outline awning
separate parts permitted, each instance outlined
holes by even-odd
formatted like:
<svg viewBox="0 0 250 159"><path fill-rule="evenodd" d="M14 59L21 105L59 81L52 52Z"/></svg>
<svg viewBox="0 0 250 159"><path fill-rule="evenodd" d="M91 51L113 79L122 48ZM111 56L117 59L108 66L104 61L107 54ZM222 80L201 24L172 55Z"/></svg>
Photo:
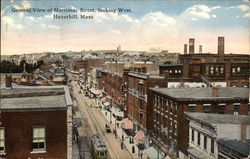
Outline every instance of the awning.
<svg viewBox="0 0 250 159"><path fill-rule="evenodd" d="M126 118L122 120L123 128L126 129L133 129L133 122L127 118Z"/></svg>
<svg viewBox="0 0 250 159"><path fill-rule="evenodd" d="M144 139L145 135L143 131L141 130L139 131L137 131L136 136L135 134L134 138L137 144L142 143L144 143Z"/></svg>
<svg viewBox="0 0 250 159"><path fill-rule="evenodd" d="M101 100L104 104L106 101L106 97L102 97L104 98L101 98Z"/></svg>
<svg viewBox="0 0 250 159"><path fill-rule="evenodd" d="M101 91L96 89L92 87L90 90L93 94L97 95L101 94Z"/></svg>
<svg viewBox="0 0 250 159"><path fill-rule="evenodd" d="M109 106L111 104L108 102L103 103L104 106Z"/></svg>

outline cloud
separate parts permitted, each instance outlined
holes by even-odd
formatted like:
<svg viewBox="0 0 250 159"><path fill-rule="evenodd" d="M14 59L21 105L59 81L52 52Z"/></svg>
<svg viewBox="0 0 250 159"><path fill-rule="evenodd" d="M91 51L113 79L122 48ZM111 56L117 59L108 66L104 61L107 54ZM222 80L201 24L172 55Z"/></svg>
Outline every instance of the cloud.
<svg viewBox="0 0 250 159"><path fill-rule="evenodd" d="M205 19L210 19L210 14L208 13L210 13L212 9L211 10L208 6L204 5L195 5L191 7L186 9L182 14L181 16L188 19L192 19L193 17Z"/></svg>
<svg viewBox="0 0 250 159"><path fill-rule="evenodd" d="M1 19L3 24L7 24L10 25L14 24L14 21L11 17L7 16L3 16L5 17L1 17L3 18Z"/></svg>
<svg viewBox="0 0 250 159"><path fill-rule="evenodd" d="M247 13L242 17L245 17L250 18L250 12L248 13Z"/></svg>
<svg viewBox="0 0 250 159"><path fill-rule="evenodd" d="M211 10L220 9L222 7L220 6L214 6L216 7L212 7Z"/></svg>
<svg viewBox="0 0 250 159"><path fill-rule="evenodd" d="M40 25L44 28L55 29L60 29L60 26L54 25L48 25L42 24Z"/></svg>
<svg viewBox="0 0 250 159"><path fill-rule="evenodd" d="M11 6L7 6L2 10L1 11L1 17L4 13L4 12Z"/></svg>
<svg viewBox="0 0 250 159"><path fill-rule="evenodd" d="M42 19L40 18L42 17L36 18L32 16L26 16L26 18L34 22L38 22Z"/></svg>
<svg viewBox="0 0 250 159"><path fill-rule="evenodd" d="M23 25L19 24L15 24L14 20L10 17L8 16L3 16L5 17L1 17L3 18L1 19L3 24L6 24L3 26L9 27L16 30L21 30L25 27Z"/></svg>
<svg viewBox="0 0 250 159"><path fill-rule="evenodd" d="M25 0L23 0L22 3L23 7L26 8L30 8L31 6L29 2Z"/></svg>
<svg viewBox="0 0 250 159"><path fill-rule="evenodd" d="M112 34L121 35L121 31L119 30L112 30L110 31Z"/></svg>
<svg viewBox="0 0 250 159"><path fill-rule="evenodd" d="M216 15L212 15L213 18L216 18L218 16Z"/></svg>
<svg viewBox="0 0 250 159"><path fill-rule="evenodd" d="M238 9L242 11L243 12L248 12L246 13L241 17L244 17L249 18L250 16L250 7L246 5L240 5L236 6L232 6L228 8L231 9Z"/></svg>
<svg viewBox="0 0 250 159"><path fill-rule="evenodd" d="M161 12L153 12L149 13L145 15L141 18L139 22L143 24L143 25L145 24L151 26L167 26L174 25L176 24L176 20L174 18L167 15Z"/></svg>

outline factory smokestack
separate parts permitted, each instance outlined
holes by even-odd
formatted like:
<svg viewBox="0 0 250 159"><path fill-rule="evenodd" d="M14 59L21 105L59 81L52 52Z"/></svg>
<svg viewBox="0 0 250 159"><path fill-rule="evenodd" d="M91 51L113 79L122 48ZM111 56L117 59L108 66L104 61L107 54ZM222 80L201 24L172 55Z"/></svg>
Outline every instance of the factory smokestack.
<svg viewBox="0 0 250 159"><path fill-rule="evenodd" d="M189 42L189 54L194 54L195 40L196 39L191 39L190 37Z"/></svg>
<svg viewBox="0 0 250 159"><path fill-rule="evenodd" d="M187 44L184 44L184 54L187 54Z"/></svg>
<svg viewBox="0 0 250 159"><path fill-rule="evenodd" d="M202 45L199 45L199 53L202 54Z"/></svg>
<svg viewBox="0 0 250 159"><path fill-rule="evenodd" d="M224 55L224 37L218 37L218 55Z"/></svg>

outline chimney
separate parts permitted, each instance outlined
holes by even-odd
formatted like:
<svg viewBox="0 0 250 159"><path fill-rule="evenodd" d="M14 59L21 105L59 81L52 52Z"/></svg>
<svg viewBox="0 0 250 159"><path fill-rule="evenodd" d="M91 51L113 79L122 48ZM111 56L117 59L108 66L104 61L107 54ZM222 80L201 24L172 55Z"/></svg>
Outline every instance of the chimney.
<svg viewBox="0 0 250 159"><path fill-rule="evenodd" d="M5 75L5 86L8 88L12 88L12 75Z"/></svg>
<svg viewBox="0 0 250 159"><path fill-rule="evenodd" d="M212 87L212 97L219 97L219 88L217 87Z"/></svg>
<svg viewBox="0 0 250 159"><path fill-rule="evenodd" d="M224 55L224 37L218 37L218 55Z"/></svg>
<svg viewBox="0 0 250 159"><path fill-rule="evenodd" d="M247 131L246 132L247 128L247 124L246 121L243 121L241 124L241 139L242 141L246 141L246 137L247 133L246 135Z"/></svg>
<svg viewBox="0 0 250 159"><path fill-rule="evenodd" d="M199 45L199 53L202 54L202 45Z"/></svg>
<svg viewBox="0 0 250 159"><path fill-rule="evenodd" d="M187 54L187 44L184 44L184 54Z"/></svg>
<svg viewBox="0 0 250 159"><path fill-rule="evenodd" d="M189 40L189 54L194 54L194 52L195 48L194 50L195 44L195 39L191 38Z"/></svg>

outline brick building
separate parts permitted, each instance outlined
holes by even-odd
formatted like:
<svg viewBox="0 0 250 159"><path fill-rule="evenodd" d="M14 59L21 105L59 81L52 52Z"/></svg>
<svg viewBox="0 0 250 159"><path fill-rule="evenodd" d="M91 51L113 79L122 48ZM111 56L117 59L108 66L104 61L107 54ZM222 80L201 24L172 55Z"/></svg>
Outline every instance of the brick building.
<svg viewBox="0 0 250 159"><path fill-rule="evenodd" d="M211 88L151 88L152 93L154 98L152 99L153 104L153 123L154 127L153 128L154 132L158 138L162 141L162 145L165 150L175 156L179 156L181 159L185 155L187 155L188 141L189 131L188 126L188 122L184 113L185 112L202 112L209 113L232 114L236 114L247 115L249 108L248 104L249 92L249 88L234 88L230 87L224 88L218 88L215 87Z"/></svg>
<svg viewBox="0 0 250 159"><path fill-rule="evenodd" d="M72 158L72 134L72 117L69 113L72 105L72 103L68 88L61 86L56 86L52 87L21 87L9 89L10 88L1 88L1 105L0 109L1 113L0 123L0 158L17 159L22 159L26 158L35 159L41 158L68 159Z"/></svg>
<svg viewBox="0 0 250 159"><path fill-rule="evenodd" d="M157 76L146 74L147 71L146 68L134 68L134 70L132 71L126 71L123 76L124 80L124 89L125 93L124 96L126 99L126 113L131 120L132 118L132 120L136 126L135 129L151 130L153 129L153 125L152 121L153 117L152 111L153 113L152 97L151 92L149 90L150 87L166 87L167 83L166 79L162 76Z"/></svg>
<svg viewBox="0 0 250 159"><path fill-rule="evenodd" d="M224 54L224 38L219 36L218 41L218 54L202 53L194 53L194 39L189 39L191 40L189 48L191 48L191 52L188 54L183 54L179 56L179 64L161 65L159 66L160 74L164 74L165 72L169 72L169 77L168 81L173 81L194 82L203 82L209 85L213 85L214 87L214 82L219 82L223 81L227 82L227 86L245 87L249 87L249 75L250 55L244 54ZM185 44L184 47L188 47Z"/></svg>

